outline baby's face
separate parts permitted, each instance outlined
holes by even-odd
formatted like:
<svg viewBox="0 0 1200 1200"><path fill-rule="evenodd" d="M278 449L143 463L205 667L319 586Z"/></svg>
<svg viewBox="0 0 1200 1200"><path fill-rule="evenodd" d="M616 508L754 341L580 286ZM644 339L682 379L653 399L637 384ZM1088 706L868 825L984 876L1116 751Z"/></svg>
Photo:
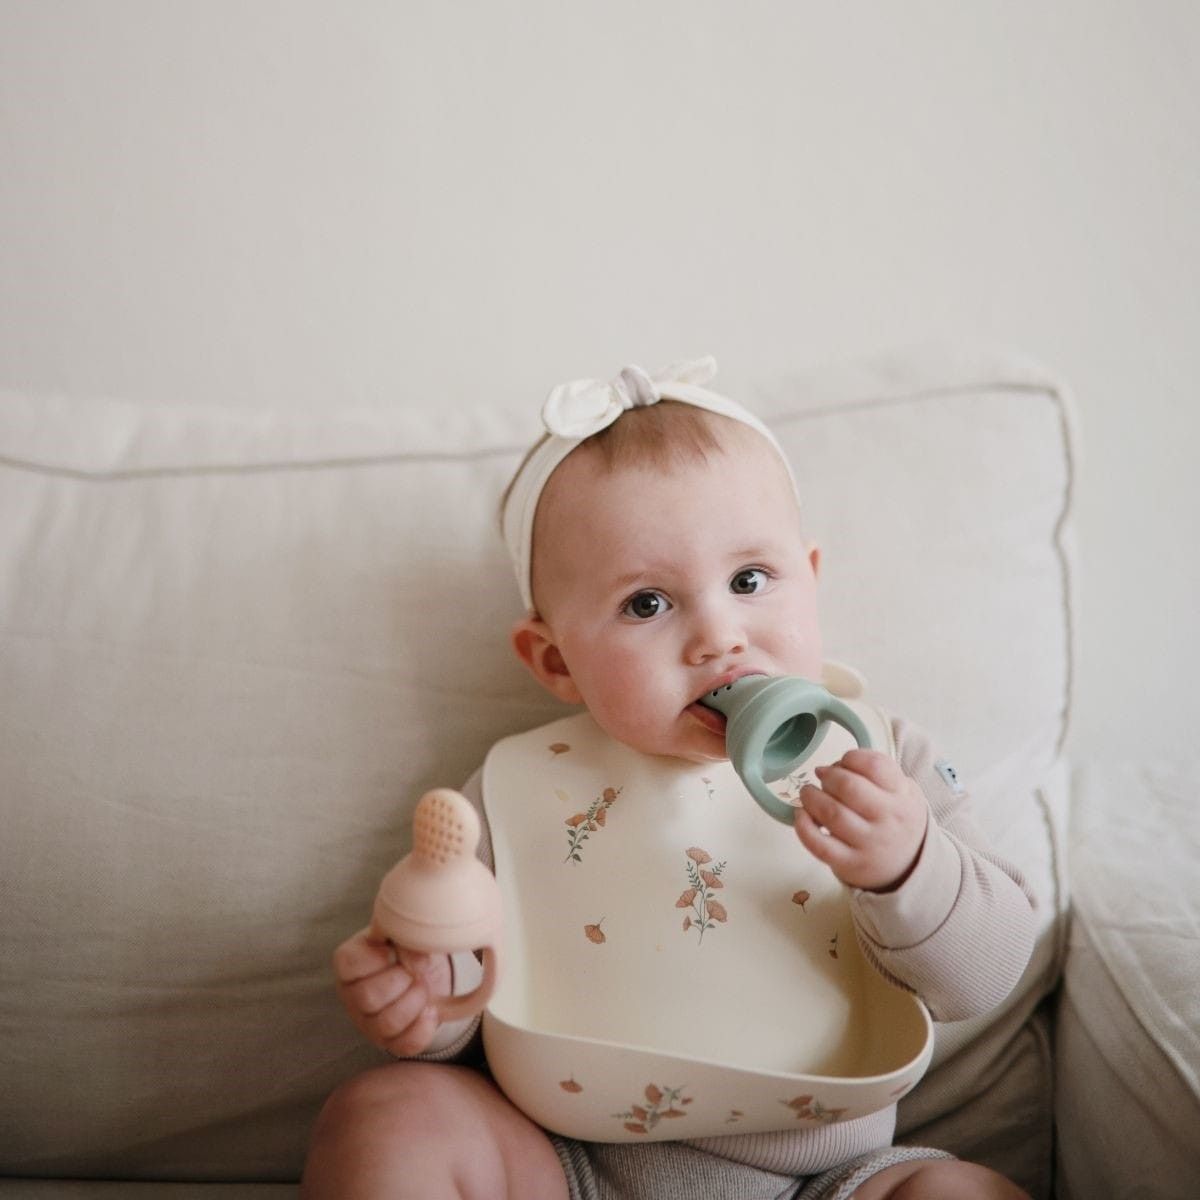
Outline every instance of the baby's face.
<svg viewBox="0 0 1200 1200"><path fill-rule="evenodd" d="M816 602L816 554L804 545L791 484L773 449L753 431L738 429L724 453L667 470L629 466L610 471L586 452L572 455L557 469L541 499L534 543L534 585L539 608L577 694L607 733L637 749L700 763L725 759L724 718L697 704L700 697L739 676L750 673L793 674L819 679L822 657Z"/></svg>

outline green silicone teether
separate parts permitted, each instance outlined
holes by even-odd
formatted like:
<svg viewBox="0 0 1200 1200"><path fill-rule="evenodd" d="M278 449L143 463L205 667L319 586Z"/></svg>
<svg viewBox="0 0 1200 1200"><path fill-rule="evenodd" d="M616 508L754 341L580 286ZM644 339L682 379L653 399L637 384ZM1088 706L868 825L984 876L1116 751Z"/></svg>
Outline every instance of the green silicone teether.
<svg viewBox="0 0 1200 1200"><path fill-rule="evenodd" d="M726 748L732 765L759 805L773 818L791 826L796 810L776 795L766 784L784 777L809 757L821 742L830 722L843 726L863 748L871 748L871 739L865 724L850 707L830 694L824 687L803 677L748 675L705 696L701 703L726 715Z"/></svg>

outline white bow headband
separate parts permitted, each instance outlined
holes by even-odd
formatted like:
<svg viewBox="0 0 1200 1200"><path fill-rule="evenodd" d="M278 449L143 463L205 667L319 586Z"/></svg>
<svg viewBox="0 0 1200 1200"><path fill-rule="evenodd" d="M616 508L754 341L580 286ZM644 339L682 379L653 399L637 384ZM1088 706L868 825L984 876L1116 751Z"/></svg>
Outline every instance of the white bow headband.
<svg viewBox="0 0 1200 1200"><path fill-rule="evenodd" d="M680 401L738 421L756 430L776 449L796 490L796 482L787 459L773 434L757 417L735 402L702 387L716 375L716 360L708 355L701 359L673 363L652 375L635 366L625 367L613 381L606 383L590 379L572 381L553 388L545 402L540 416L550 436L536 446L513 481L502 514L502 530L514 567L523 602L529 611L534 611L531 577L531 556L534 519L541 494L554 469L582 442L615 422L626 410L653 405L664 399Z"/></svg>

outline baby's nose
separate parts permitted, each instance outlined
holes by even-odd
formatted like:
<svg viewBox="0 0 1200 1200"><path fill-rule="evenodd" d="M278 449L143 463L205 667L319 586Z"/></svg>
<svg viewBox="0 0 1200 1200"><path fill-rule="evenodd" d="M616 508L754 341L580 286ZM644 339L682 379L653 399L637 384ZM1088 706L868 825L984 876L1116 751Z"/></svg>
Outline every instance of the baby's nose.
<svg viewBox="0 0 1200 1200"><path fill-rule="evenodd" d="M712 606L696 612L685 653L689 663L699 664L715 658L745 652L747 645L747 638L743 624L734 613L723 606Z"/></svg>

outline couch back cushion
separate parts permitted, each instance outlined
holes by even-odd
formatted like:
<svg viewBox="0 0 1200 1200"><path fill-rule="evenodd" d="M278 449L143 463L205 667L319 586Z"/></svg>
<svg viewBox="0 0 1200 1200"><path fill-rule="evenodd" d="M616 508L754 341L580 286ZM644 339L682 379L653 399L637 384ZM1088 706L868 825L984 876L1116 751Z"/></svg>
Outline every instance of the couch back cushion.
<svg viewBox="0 0 1200 1200"><path fill-rule="evenodd" d="M0 399L0 1057L0 1173L255 1180L296 1177L311 1117L336 1082L378 1060L339 1011L327 965L334 945L366 921L377 880L407 848L410 808L426 787L463 782L497 737L562 714L513 661L505 637L519 602L496 530L495 504L534 429L538 396L488 406L444 403L322 415L171 407L9 393ZM1062 526L1071 481L1061 391L1043 371L1009 355L918 353L770 381L743 397L771 423L799 471L809 531L825 548L822 584L828 650L862 669L878 702L931 728L974 790L985 828L1044 893L1044 943L1021 1002L1022 1019L1054 974L1054 919L1062 904L1046 804L1066 718L1069 677L1069 581ZM951 1085L937 1105L949 1112L961 1098Z"/></svg>

